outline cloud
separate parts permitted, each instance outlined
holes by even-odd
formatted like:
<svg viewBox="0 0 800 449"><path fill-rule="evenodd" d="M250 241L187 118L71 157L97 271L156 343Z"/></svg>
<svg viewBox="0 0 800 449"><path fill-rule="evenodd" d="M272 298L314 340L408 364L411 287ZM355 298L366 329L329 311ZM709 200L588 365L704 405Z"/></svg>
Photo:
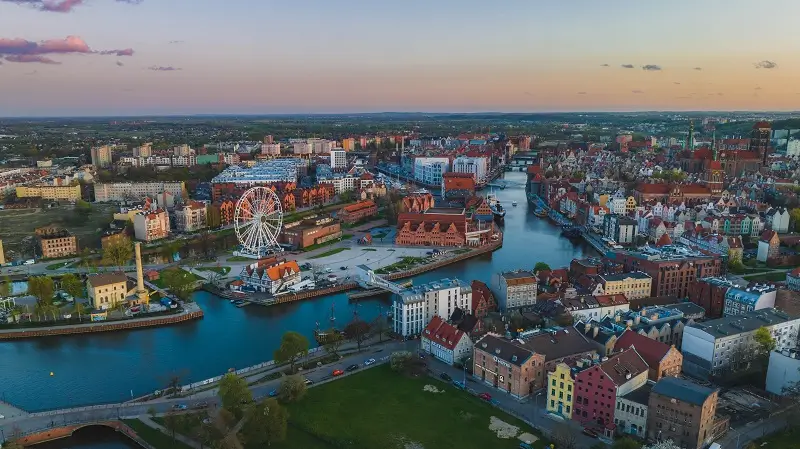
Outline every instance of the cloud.
<svg viewBox="0 0 800 449"><path fill-rule="evenodd" d="M633 69L634 67L634 65L632 64L622 64L621 67L624 68L629 69Z"/></svg>
<svg viewBox="0 0 800 449"><path fill-rule="evenodd" d="M180 40L172 40L167 43L169 44L181 44L185 42L186 41Z"/></svg>
<svg viewBox="0 0 800 449"><path fill-rule="evenodd" d="M760 69L773 69L777 67L777 63L768 60L764 60L754 64L755 68Z"/></svg>
<svg viewBox="0 0 800 449"><path fill-rule="evenodd" d="M687 96L679 96L674 98L678 99L691 99L691 97Z"/></svg>
<svg viewBox="0 0 800 449"><path fill-rule="evenodd" d="M170 66L151 66L147 68L149 69L147 70L164 72L167 71L179 71L183 69L179 68L178 68Z"/></svg>
<svg viewBox="0 0 800 449"><path fill-rule="evenodd" d="M37 74L39 72L36 70L34 70L30 72L26 72L25 75L28 76L32 76Z"/></svg>
<svg viewBox="0 0 800 449"><path fill-rule="evenodd" d="M720 96L724 96L724 93L718 93L715 95Z"/></svg>
<svg viewBox="0 0 800 449"><path fill-rule="evenodd" d="M674 82L673 84L678 85L682 84L679 82Z"/></svg>
<svg viewBox="0 0 800 449"><path fill-rule="evenodd" d="M126 48L128 49L116 50L112 50L100 51L99 54L104 55L128 56L133 56L134 52L134 50L130 48Z"/></svg>
<svg viewBox="0 0 800 449"><path fill-rule="evenodd" d="M607 64L602 64L601 67L609 67L610 65L606 63Z"/></svg>
<svg viewBox="0 0 800 449"><path fill-rule="evenodd" d="M693 70L699 71L704 70L700 67L694 67Z"/></svg>
<svg viewBox="0 0 800 449"><path fill-rule="evenodd" d="M661 71L662 69L662 67L658 65L650 64L642 66L642 69L646 71Z"/></svg>
<svg viewBox="0 0 800 449"><path fill-rule="evenodd" d="M6 61L17 62L38 62L48 64L58 63L49 58L45 57L34 58L34 56L52 55L59 54L94 54L124 56L132 56L134 52L133 49L114 50L102 51L93 51L85 41L80 36L68 36L63 39L53 39L36 42L18 38L11 39L7 38L0 38L0 57L5 57Z"/></svg>
<svg viewBox="0 0 800 449"><path fill-rule="evenodd" d="M4 2L31 7L40 11L66 13L70 12L77 6L84 4L84 0L0 0L0 2ZM120 3L137 4L141 3L143 0L114 0Z"/></svg>
<svg viewBox="0 0 800 449"><path fill-rule="evenodd" d="M116 61L116 65L120 67L125 66L123 65L125 64L120 61Z"/></svg>
<svg viewBox="0 0 800 449"><path fill-rule="evenodd" d="M642 94L645 92L641 90L632 90L631 92L634 94Z"/></svg>
<svg viewBox="0 0 800 449"><path fill-rule="evenodd" d="M581 91L576 93L579 95L585 95L588 93L584 91Z"/></svg>

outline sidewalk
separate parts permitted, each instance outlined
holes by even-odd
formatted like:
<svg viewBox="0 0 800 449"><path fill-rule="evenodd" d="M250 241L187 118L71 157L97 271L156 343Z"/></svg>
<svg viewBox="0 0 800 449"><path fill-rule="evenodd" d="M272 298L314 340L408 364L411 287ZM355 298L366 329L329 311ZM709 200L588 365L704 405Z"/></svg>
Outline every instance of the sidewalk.
<svg viewBox="0 0 800 449"><path fill-rule="evenodd" d="M141 415L137 417L140 421L146 425L163 433L168 436L172 436L171 432L159 424L153 421L149 416L145 415ZM199 443L180 434L176 432L175 435L175 439L193 448L200 449L203 447Z"/></svg>

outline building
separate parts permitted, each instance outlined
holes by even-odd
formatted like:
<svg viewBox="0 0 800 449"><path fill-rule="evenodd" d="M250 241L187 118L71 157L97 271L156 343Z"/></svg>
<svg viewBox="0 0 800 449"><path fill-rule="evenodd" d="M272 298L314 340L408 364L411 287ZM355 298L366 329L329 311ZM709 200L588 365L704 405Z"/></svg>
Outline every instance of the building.
<svg viewBox="0 0 800 449"><path fill-rule="evenodd" d="M533 386L537 389L545 386L547 373L556 370L557 365L565 363L571 367L575 367L578 362L583 361L588 367L589 361L596 361L598 357L594 346L590 340L575 328L569 328L544 331L531 337L525 337L523 346L537 354L544 356L544 365L543 369L537 366L533 373Z"/></svg>
<svg viewBox="0 0 800 449"><path fill-rule="evenodd" d="M133 148L133 153L132 151L133 157L137 158L142 157L146 158L152 156L152 143L145 143Z"/></svg>
<svg viewBox="0 0 800 449"><path fill-rule="evenodd" d="M757 260L766 263L768 259L776 257L780 255L780 240L777 232L773 230L764 230L758 242Z"/></svg>
<svg viewBox="0 0 800 449"><path fill-rule="evenodd" d="M78 253L77 237L71 234L65 229L59 228L52 226L37 228L35 232L42 254L42 258L58 258L71 256Z"/></svg>
<svg viewBox="0 0 800 449"><path fill-rule="evenodd" d="M680 245L670 245L660 248L648 247L634 251L616 252L615 261L622 264L625 271L640 271L648 274L651 278L652 291L650 296L658 297L663 296L671 296L681 298L687 297L692 283L698 279L708 277L719 276L722 270L722 258L710 256Z"/></svg>
<svg viewBox="0 0 800 449"><path fill-rule="evenodd" d="M620 274L604 274L599 276L605 294L622 294L629 300L649 297L652 289L652 278L644 272L631 272Z"/></svg>
<svg viewBox="0 0 800 449"><path fill-rule="evenodd" d="M397 245L420 246L466 246L467 222L465 210L460 208L437 208L428 209L420 213L405 212L398 215L398 230L395 242Z"/></svg>
<svg viewBox="0 0 800 449"><path fill-rule="evenodd" d="M771 285L764 285L757 284L744 288L730 287L725 294L725 299L723 313L725 316L736 315L742 315L748 312L774 307L777 292L775 287Z"/></svg>
<svg viewBox="0 0 800 449"><path fill-rule="evenodd" d="M617 397L614 422L617 435L624 435L633 436L642 439L646 438L646 433L649 397L652 388L649 383L625 394Z"/></svg>
<svg viewBox="0 0 800 449"><path fill-rule="evenodd" d="M75 202L81 199L81 186L78 184L65 186L42 185L20 186L16 187L16 194L17 198L41 198L45 200L62 201L68 201Z"/></svg>
<svg viewBox="0 0 800 449"><path fill-rule="evenodd" d="M344 149L335 149L330 151L330 164L332 170L337 170L346 169L348 165L347 161L346 152Z"/></svg>
<svg viewBox="0 0 800 449"><path fill-rule="evenodd" d="M301 281L301 271L296 261L279 261L275 258L271 258L261 260L243 267L239 277L243 284L242 289L251 291L264 292L274 295L279 292L286 291L291 286Z"/></svg>
<svg viewBox="0 0 800 449"><path fill-rule="evenodd" d="M113 309L121 303L125 302L130 288L127 277L124 273L106 273L90 275L87 279L87 286L88 298L95 310L100 310Z"/></svg>
<svg viewBox="0 0 800 449"><path fill-rule="evenodd" d="M536 304L537 296L537 287L538 281L536 277L533 273L528 271L519 270L517 271L500 273L493 276L493 288L497 302L501 312L506 313L515 310L529 308Z"/></svg>
<svg viewBox="0 0 800 449"><path fill-rule="evenodd" d="M486 157L473 157L459 156L453 160L453 165L452 172L473 174L476 183L485 183L488 179L488 161Z"/></svg>
<svg viewBox="0 0 800 449"><path fill-rule="evenodd" d="M109 230L103 233L101 237L101 247L105 249L114 245L119 244L125 242L130 243L129 237L127 233L124 229L117 229L115 230Z"/></svg>
<svg viewBox="0 0 800 449"><path fill-rule="evenodd" d="M473 352L473 344L468 335L454 326L446 322L438 316L434 316L428 324L420 337L421 342L420 346L423 351L433 355L437 359L452 366L456 362L462 362L471 357Z"/></svg>
<svg viewBox="0 0 800 449"><path fill-rule="evenodd" d="M371 200L365 200L343 207L336 216L344 223L352 224L376 215L378 210L376 204Z"/></svg>
<svg viewBox="0 0 800 449"><path fill-rule="evenodd" d="M481 321L491 312L496 311L498 307L494 296L488 286L484 283L474 279L471 284L472 292L471 313L479 322L479 326L481 325Z"/></svg>
<svg viewBox="0 0 800 449"><path fill-rule="evenodd" d="M163 193L167 193L173 195L178 198L187 198L187 196L184 182L132 182L110 183L98 183L94 184L96 202L108 202L115 201L119 202L128 201L139 201L146 197L157 197Z"/></svg>
<svg viewBox="0 0 800 449"><path fill-rule="evenodd" d="M420 335L427 324L436 316L446 319L450 317L456 308L463 310L469 310L472 302L472 287L459 279L444 279L405 289L393 297L392 309L393 315L393 331L399 335L405 337Z"/></svg>
<svg viewBox="0 0 800 449"><path fill-rule="evenodd" d="M175 211L175 221L176 229L180 232L194 232L207 227L207 212L205 203L198 201L191 201L188 203L176 208Z"/></svg>
<svg viewBox="0 0 800 449"><path fill-rule="evenodd" d="M763 121L755 123L751 132L750 139L748 147L748 151L759 156L759 160L763 167L768 166L767 162L767 158L772 131L770 122Z"/></svg>
<svg viewBox="0 0 800 449"><path fill-rule="evenodd" d="M534 391L532 374L537 367L542 368L544 363L544 357L506 339L494 334L487 334L475 343L473 359L473 378L509 394L514 398L521 399L528 397Z"/></svg>
<svg viewBox="0 0 800 449"><path fill-rule="evenodd" d="M310 219L284 225L283 229L280 235L281 243L289 245L297 249L301 249L309 247L313 245L325 243L342 237L341 223L329 217L324 218Z"/></svg>
<svg viewBox="0 0 800 449"><path fill-rule="evenodd" d="M157 210L146 212L140 212L135 215L133 220L134 226L134 234L136 239L141 241L150 242L168 237L170 232L170 221L168 213L162 209L155 209Z"/></svg>
<svg viewBox="0 0 800 449"><path fill-rule="evenodd" d="M748 312L742 315L729 316L699 323L694 323L685 327L683 337L682 350L684 357L683 371L698 378L706 378L734 371L749 365L758 353L757 344L752 337L759 328L765 327L775 339L776 349L780 351L795 348L797 341L797 336L800 329L800 319L773 308Z"/></svg>
<svg viewBox="0 0 800 449"><path fill-rule="evenodd" d="M442 185L442 196L447 199L467 198L474 195L476 187L476 180L473 174L467 173L448 172L442 175L443 182Z"/></svg>
<svg viewBox="0 0 800 449"><path fill-rule="evenodd" d="M422 184L437 187L442 186L442 178L443 174L449 171L450 163L450 159L446 157L418 157L414 159L413 173L415 180Z"/></svg>
<svg viewBox="0 0 800 449"><path fill-rule="evenodd" d="M683 360L682 354L678 351L674 345L669 345L656 340L651 339L632 330L626 330L617 340L614 348L618 351L623 351L634 346L649 367L648 379L655 382L666 376L676 376L680 374Z"/></svg>
<svg viewBox="0 0 800 449"><path fill-rule="evenodd" d="M766 380L766 391L777 396L784 396L797 394L800 387L800 354L794 349L779 351L772 351L770 354Z"/></svg>
<svg viewBox="0 0 800 449"><path fill-rule="evenodd" d="M606 317L610 316L612 317L619 313L624 312L629 310L629 303L625 295L619 294L611 295L598 295L594 296L584 295L573 298L564 298L562 301L565 307L576 320L588 321L595 320L601 320Z"/></svg>
<svg viewBox="0 0 800 449"><path fill-rule="evenodd" d="M796 291L800 291L800 267L793 270L788 272L787 271L786 285L789 290Z"/></svg>
<svg viewBox="0 0 800 449"><path fill-rule="evenodd" d="M707 318L720 318L723 314L725 303L725 296L728 289L734 286L734 283L724 277L709 277L696 280L690 286L688 298L691 302L698 305L704 309Z"/></svg>
<svg viewBox="0 0 800 449"><path fill-rule="evenodd" d="M241 167L237 165L230 165L218 175L212 179L212 200L217 201L227 196L238 198L250 187L287 184L296 185L299 176L306 172L309 162L298 158L276 158L256 163L251 167Z"/></svg>
<svg viewBox="0 0 800 449"><path fill-rule="evenodd" d="M616 242L621 245L629 245L635 243L636 236L638 233L638 221L618 214L606 214L603 218L603 222L604 236Z"/></svg>
<svg viewBox="0 0 800 449"><path fill-rule="evenodd" d="M566 419L572 419L573 407L574 383L575 381L572 367L566 363L558 363L553 370L548 372L547 377L547 387L546 408L548 413L556 415ZM584 362L577 362L581 367Z"/></svg>
<svg viewBox="0 0 800 449"><path fill-rule="evenodd" d="M719 427L725 430L724 422L719 423L716 414L716 410L718 398L718 390L702 386L689 381L673 377L665 377L655 384L652 388L648 403L647 440L660 441L671 440L681 448L698 449L710 444L720 434Z"/></svg>
<svg viewBox="0 0 800 449"><path fill-rule="evenodd" d="M92 165L99 168L109 168L112 164L112 147L106 145L106 146L95 147L91 148L90 152Z"/></svg>
<svg viewBox="0 0 800 449"><path fill-rule="evenodd" d="M0 265L4 265L6 262L5 255L4 251L3 244L2 240L0 238Z"/></svg>
<svg viewBox="0 0 800 449"><path fill-rule="evenodd" d="M573 420L577 421L584 425L596 424L604 428L604 436L613 436L615 411L618 397L623 396L636 389L646 384L648 376L648 366L634 347L626 350L599 364L584 370L576 375L575 398Z"/></svg>

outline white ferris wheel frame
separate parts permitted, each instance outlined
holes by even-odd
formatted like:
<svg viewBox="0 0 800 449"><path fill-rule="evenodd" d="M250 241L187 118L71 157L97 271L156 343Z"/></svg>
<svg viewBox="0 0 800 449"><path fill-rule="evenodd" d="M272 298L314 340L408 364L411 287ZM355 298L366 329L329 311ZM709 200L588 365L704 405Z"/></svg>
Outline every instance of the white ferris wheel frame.
<svg viewBox="0 0 800 449"><path fill-rule="evenodd" d="M275 192L266 187L257 186L246 190L236 204L234 222L235 231L243 252L260 257L272 251L282 250L278 243L278 236L282 227L283 215L281 203Z"/></svg>

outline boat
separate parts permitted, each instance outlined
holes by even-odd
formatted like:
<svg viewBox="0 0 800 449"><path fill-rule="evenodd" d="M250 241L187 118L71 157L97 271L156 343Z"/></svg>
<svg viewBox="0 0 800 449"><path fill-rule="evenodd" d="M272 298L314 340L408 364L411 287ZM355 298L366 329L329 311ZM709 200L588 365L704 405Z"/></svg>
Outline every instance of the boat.
<svg viewBox="0 0 800 449"><path fill-rule="evenodd" d="M534 213L537 217L542 218L546 218L548 215L546 211L542 209L537 209Z"/></svg>
<svg viewBox="0 0 800 449"><path fill-rule="evenodd" d="M517 202L515 201L513 201L512 204L513 207L516 207L517 206Z"/></svg>
<svg viewBox="0 0 800 449"><path fill-rule="evenodd" d="M582 234L581 233L580 228L570 225L563 225L562 228L562 234L568 238L572 239L577 238L581 238Z"/></svg>
<svg viewBox="0 0 800 449"><path fill-rule="evenodd" d="M487 194L487 203L493 214L495 221L502 222L504 219L506 212L503 208L499 200L495 196L494 194Z"/></svg>
<svg viewBox="0 0 800 449"><path fill-rule="evenodd" d="M335 314L334 307L332 304L330 314L329 318L328 318L331 324L330 328L326 330L321 330L319 321L316 323L316 327L314 331L314 337L317 343L322 346L335 339L340 339L344 337L342 331L334 327L334 324L336 319Z"/></svg>

